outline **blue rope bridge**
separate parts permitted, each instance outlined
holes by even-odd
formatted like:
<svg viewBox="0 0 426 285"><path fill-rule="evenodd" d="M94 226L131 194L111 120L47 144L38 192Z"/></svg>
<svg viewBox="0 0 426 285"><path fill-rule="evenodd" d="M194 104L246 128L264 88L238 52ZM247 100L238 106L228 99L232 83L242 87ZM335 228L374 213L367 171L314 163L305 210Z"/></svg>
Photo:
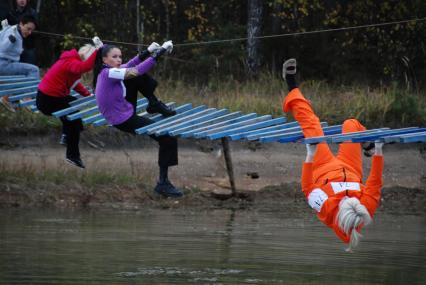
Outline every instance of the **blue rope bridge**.
<svg viewBox="0 0 426 285"><path fill-rule="evenodd" d="M292 142L313 143L325 142L330 143L359 142L371 142L378 141L388 143L405 143L426 142L426 128L414 127L395 129L386 128L372 129L365 131L345 134L341 134L342 125L329 126L326 122L321 122L325 136L305 139L301 129L297 122L287 122L285 117L274 118L270 115L259 115L255 113L244 114L240 112L231 112L227 109L208 108L206 105L194 106L190 103L177 106L173 101L166 104L173 107L177 114L166 118L159 114L150 115L145 110L148 104L148 100L144 98L137 101L137 113L142 116L149 116L155 123L136 130L139 135L168 135L185 138L206 139L212 140L226 138L233 141L239 140L252 141L257 141L261 143L275 142L286 143ZM0 76L0 97L9 96L9 101L16 107L25 107L34 112L38 112L35 103L35 97L37 92L38 80L21 76ZM78 99L70 103L71 107L52 113L56 117L66 116L70 120L82 119L84 125L103 126L108 124L99 112L94 95L87 97L83 97L73 91L70 96L74 96Z"/></svg>

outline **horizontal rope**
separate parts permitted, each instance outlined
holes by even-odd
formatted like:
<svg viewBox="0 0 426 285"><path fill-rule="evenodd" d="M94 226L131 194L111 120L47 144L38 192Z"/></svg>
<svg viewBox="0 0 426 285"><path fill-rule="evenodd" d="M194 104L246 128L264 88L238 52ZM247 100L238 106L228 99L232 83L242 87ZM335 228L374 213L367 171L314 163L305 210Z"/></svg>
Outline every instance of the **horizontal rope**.
<svg viewBox="0 0 426 285"><path fill-rule="evenodd" d="M346 27L336 28L324 29L309 31L296 32L280 34L269 35L254 37L251 39L264 39L305 35L324 33L343 31L368 28L375 27L379 27L391 25L402 24L406 24L412 22L419 22L426 21L426 17L424 18L420 18L388 22L362 25ZM247 37L242 37L238 38L207 41L180 43L174 44L175 47L183 47L214 44L234 42L237 41L244 41L250 39ZM125 45L138 46L149 46L145 44L140 44L127 42L108 40L102 39L103 42L108 43L112 43ZM67 35L55 33L40 31L35 31L34 33L45 35L55 36L60 37L66 37ZM70 35L72 38L91 41L91 38L87 37L77 36Z"/></svg>

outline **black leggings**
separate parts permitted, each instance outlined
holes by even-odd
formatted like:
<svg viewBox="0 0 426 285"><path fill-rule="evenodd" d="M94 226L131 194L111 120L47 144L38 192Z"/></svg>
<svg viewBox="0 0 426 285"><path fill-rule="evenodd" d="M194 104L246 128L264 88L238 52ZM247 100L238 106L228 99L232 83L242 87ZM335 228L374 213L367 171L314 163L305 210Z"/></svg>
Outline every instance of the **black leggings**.
<svg viewBox="0 0 426 285"><path fill-rule="evenodd" d="M80 157L79 146L80 133L83 129L83 125L81 119L70 121L65 116L60 117L62 124L62 129L63 133L67 136L67 146L66 155L67 157L78 158ZM36 105L39 111L48 116L52 116L52 113L70 107L70 102L71 102L77 99L73 96L61 97L55 97L47 95L38 90L36 101Z"/></svg>
<svg viewBox="0 0 426 285"><path fill-rule="evenodd" d="M156 80L147 74L144 74L131 79L123 80L126 88L126 100L134 106L134 112L136 112L136 107L137 101L138 91L143 94L143 96L147 98L149 102L157 100L154 94L157 84Z"/></svg>
<svg viewBox="0 0 426 285"><path fill-rule="evenodd" d="M155 140L159 143L159 150L158 165L161 167L166 167L173 166L178 164L178 146L177 139L168 135L158 136L151 135L150 137ZM136 129L146 126L154 122L150 119L138 116L134 113L128 120L123 123L114 126L122 131L127 132L134 134Z"/></svg>

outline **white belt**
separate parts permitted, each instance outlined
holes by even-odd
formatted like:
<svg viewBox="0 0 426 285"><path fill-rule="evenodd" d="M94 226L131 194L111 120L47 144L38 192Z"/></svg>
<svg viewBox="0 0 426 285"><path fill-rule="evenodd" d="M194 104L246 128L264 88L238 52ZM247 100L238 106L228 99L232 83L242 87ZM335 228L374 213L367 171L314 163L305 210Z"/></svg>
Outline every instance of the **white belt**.
<svg viewBox="0 0 426 285"><path fill-rule="evenodd" d="M361 191L360 184L356 182L330 182L331 186L335 194L348 190L357 191Z"/></svg>

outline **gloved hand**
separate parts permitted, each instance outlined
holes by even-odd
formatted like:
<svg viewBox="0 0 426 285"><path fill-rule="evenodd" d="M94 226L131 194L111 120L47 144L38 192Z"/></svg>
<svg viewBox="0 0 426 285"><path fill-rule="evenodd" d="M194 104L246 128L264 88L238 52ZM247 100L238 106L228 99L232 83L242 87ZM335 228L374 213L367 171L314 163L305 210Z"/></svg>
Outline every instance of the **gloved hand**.
<svg viewBox="0 0 426 285"><path fill-rule="evenodd" d="M98 36L96 36L92 38L92 40L95 46L95 48L99 49L100 48L103 46L103 43Z"/></svg>
<svg viewBox="0 0 426 285"><path fill-rule="evenodd" d="M374 155L381 156L383 156L383 150L382 150L384 143L376 142L375 141L375 146Z"/></svg>
<svg viewBox="0 0 426 285"><path fill-rule="evenodd" d="M161 49L161 47L158 43L154 42L152 42L148 47L147 49L149 53L152 53L160 49Z"/></svg>
<svg viewBox="0 0 426 285"><path fill-rule="evenodd" d="M4 29L9 26L8 20L6 19L2 20L1 23L2 29Z"/></svg>
<svg viewBox="0 0 426 285"><path fill-rule="evenodd" d="M163 48L170 54L172 52L173 48L173 44L171 40L164 42L162 46L162 48Z"/></svg>
<svg viewBox="0 0 426 285"><path fill-rule="evenodd" d="M317 145L315 144L306 144L307 153L305 161L306 162L308 163L313 162L314 156L316 152L317 148Z"/></svg>

